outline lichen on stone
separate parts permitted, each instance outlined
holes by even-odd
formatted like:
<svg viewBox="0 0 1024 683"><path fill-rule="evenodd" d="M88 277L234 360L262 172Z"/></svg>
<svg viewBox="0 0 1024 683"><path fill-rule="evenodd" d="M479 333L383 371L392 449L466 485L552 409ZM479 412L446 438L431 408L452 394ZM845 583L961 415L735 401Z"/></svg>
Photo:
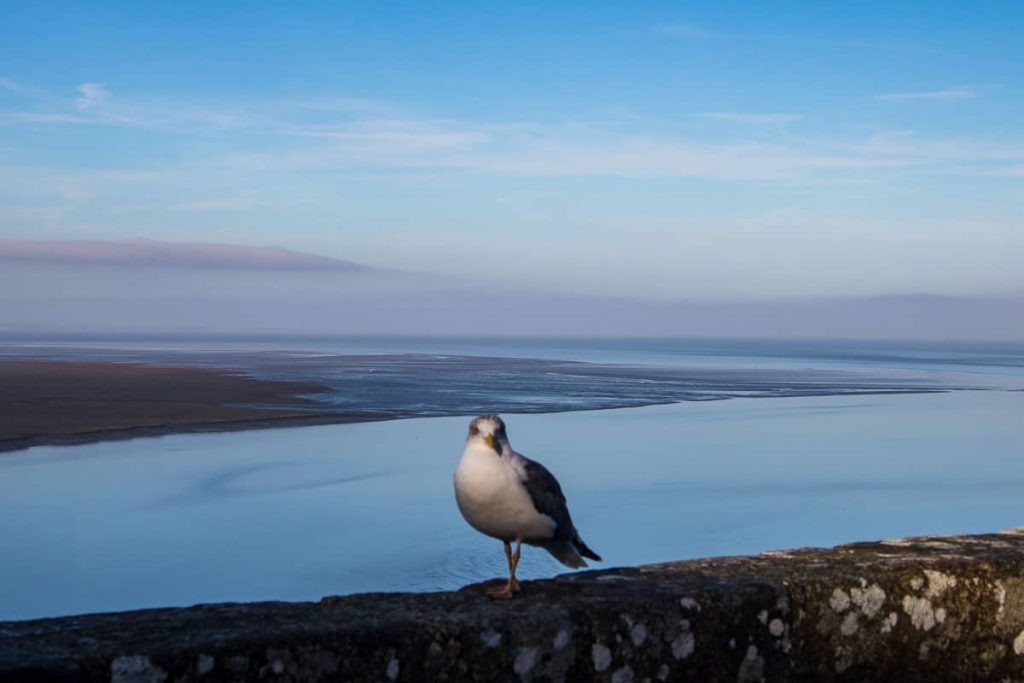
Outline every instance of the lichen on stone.
<svg viewBox="0 0 1024 683"><path fill-rule="evenodd" d="M592 659L595 671L600 672L606 671L610 666L612 659L611 652L608 647L599 643L592 645Z"/></svg>
<svg viewBox="0 0 1024 683"><path fill-rule="evenodd" d="M764 659L758 653L758 648L754 645L749 645L744 658L741 662L737 678L738 683L752 683L764 681Z"/></svg>
<svg viewBox="0 0 1024 683"><path fill-rule="evenodd" d="M196 674L201 677L211 672L215 667L216 661L214 657L202 653L198 655L196 663Z"/></svg>
<svg viewBox="0 0 1024 683"><path fill-rule="evenodd" d="M833 611L840 613L849 608L850 604L850 597L842 588L834 588L830 601L830 605Z"/></svg>
<svg viewBox="0 0 1024 683"><path fill-rule="evenodd" d="M496 631L492 628L489 628L482 632L480 638L482 643L489 648L496 648L501 645L502 638L502 634Z"/></svg>
<svg viewBox="0 0 1024 683"><path fill-rule="evenodd" d="M513 671L520 676L526 676L533 668L536 662L537 654L537 647L524 647L519 650L513 664Z"/></svg>
<svg viewBox="0 0 1024 683"><path fill-rule="evenodd" d="M857 606L864 615L869 618L873 618L881 609L884 604L886 597L885 591L878 584L872 584L868 586L860 588L855 587L850 589L850 598L853 604Z"/></svg>
<svg viewBox="0 0 1024 683"><path fill-rule="evenodd" d="M611 679L611 683L633 683L634 678L634 674L633 670L628 664L613 672Z"/></svg>
<svg viewBox="0 0 1024 683"><path fill-rule="evenodd" d="M672 653L676 660L680 660L685 659L692 655L695 649L695 637L693 633L690 629L690 622L684 619L680 621L681 632L671 643Z"/></svg>
<svg viewBox="0 0 1024 683"><path fill-rule="evenodd" d="M1013 650L1016 655L1020 655L1024 654L1024 631L1021 631L1016 637L1013 642Z"/></svg>
<svg viewBox="0 0 1024 683"><path fill-rule="evenodd" d="M904 612L910 616L912 625L919 630L929 631L936 625L935 612L929 599L908 595L902 599L902 605Z"/></svg>
<svg viewBox="0 0 1024 683"><path fill-rule="evenodd" d="M557 650L562 650L567 646L570 640L570 636L568 631L564 629L560 629L553 640L553 647Z"/></svg>
<svg viewBox="0 0 1024 683"><path fill-rule="evenodd" d="M843 635L848 637L853 635L857 632L859 627L858 622L858 612L848 612L842 622L840 627L840 631Z"/></svg>
<svg viewBox="0 0 1024 683"><path fill-rule="evenodd" d="M684 597L679 600L680 606L684 609L694 611L694 610L699 612L701 609L700 605L697 600L691 597Z"/></svg>
<svg viewBox="0 0 1024 683"><path fill-rule="evenodd" d="M948 575L938 571L925 569L924 572L928 581L928 586L925 592L926 597L933 599L940 596L947 590L956 586L957 582L956 577Z"/></svg>
<svg viewBox="0 0 1024 683"><path fill-rule="evenodd" d="M890 612L883 622L881 630L881 634L887 634L891 632L898 622L899 616L897 612Z"/></svg>
<svg viewBox="0 0 1024 683"><path fill-rule="evenodd" d="M120 656L113 660L110 666L110 683L163 683L167 678L167 673L161 668L153 664L149 657L142 655Z"/></svg>

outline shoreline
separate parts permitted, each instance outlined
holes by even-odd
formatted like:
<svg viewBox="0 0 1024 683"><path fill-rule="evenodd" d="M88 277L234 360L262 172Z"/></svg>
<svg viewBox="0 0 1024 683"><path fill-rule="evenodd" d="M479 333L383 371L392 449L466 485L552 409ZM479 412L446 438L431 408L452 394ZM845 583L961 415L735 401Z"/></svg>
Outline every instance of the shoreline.
<svg viewBox="0 0 1024 683"><path fill-rule="evenodd" d="M10 439L0 438L0 456L43 446L71 446L120 441L142 438L201 433L226 433L266 429L364 423L397 420L414 416L404 414L386 415L367 415L352 413L327 413L306 416L250 418L224 422L210 422L169 425L151 425L92 431L66 435L38 436Z"/></svg>
<svg viewBox="0 0 1024 683"><path fill-rule="evenodd" d="M41 446L76 445L142 437L201 432L226 432L265 428L379 421L410 416L398 410L390 413L321 410L322 403L300 395L324 392L327 388L316 383L257 379L227 370L131 363L31 360L0 360L0 454Z"/></svg>
<svg viewBox="0 0 1024 683"><path fill-rule="evenodd" d="M455 405L438 413L376 405L362 409L340 410L313 396L338 392L340 388L314 380L257 379L239 368L200 367L160 361L64 360L32 358L0 358L0 455L40 446L67 446L137 438L201 432L216 432L385 421L418 417L469 415L483 412L552 413L660 405L692 401L727 400L740 395L706 395L689 399L662 394L639 401L634 397L583 406L562 405L475 406L459 411ZM790 395L831 396L943 393L964 388L952 386L867 385L834 387L810 386ZM593 375L617 377L619 372L596 366ZM758 398L782 396L762 393L744 396Z"/></svg>

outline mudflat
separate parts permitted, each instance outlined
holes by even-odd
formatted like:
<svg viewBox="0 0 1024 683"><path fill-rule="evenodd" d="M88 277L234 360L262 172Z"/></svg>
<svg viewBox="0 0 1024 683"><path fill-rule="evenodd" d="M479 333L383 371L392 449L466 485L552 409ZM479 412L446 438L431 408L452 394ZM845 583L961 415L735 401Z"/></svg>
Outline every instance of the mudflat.
<svg viewBox="0 0 1024 683"><path fill-rule="evenodd" d="M321 403L301 395L322 392L326 388L314 383L262 380L216 369L109 362L74 362L23 360L1 360L0 365L0 452L44 444L77 443L127 437L191 431L226 430L292 425L367 421L399 416L376 413L326 411Z"/></svg>

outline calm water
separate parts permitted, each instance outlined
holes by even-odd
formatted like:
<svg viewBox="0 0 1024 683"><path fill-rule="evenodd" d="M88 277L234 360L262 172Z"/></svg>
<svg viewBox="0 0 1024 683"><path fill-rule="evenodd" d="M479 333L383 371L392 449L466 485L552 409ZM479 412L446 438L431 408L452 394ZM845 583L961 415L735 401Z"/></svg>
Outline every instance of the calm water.
<svg viewBox="0 0 1024 683"><path fill-rule="evenodd" d="M462 416L377 423L162 437L67 447L42 447L0 456L0 620L227 600L316 599L324 595L375 590L434 590L501 575L505 566L500 544L479 535L462 522L453 500L451 474L459 456L467 422ZM871 358L713 354L685 362L729 368L791 367L877 373L883 367L1001 387L994 390L941 393L748 398L554 414L506 414L513 446L547 464L561 480L581 534L612 566L918 534L984 532L1023 524L1024 392L1004 389L1023 388L1017 356L942 352L939 362L874 349ZM637 362L637 355L658 355L653 363L668 366L687 354L659 351L585 351L606 362ZM520 567L526 578L566 572L544 553L529 548ZM537 357L560 357L549 347Z"/></svg>

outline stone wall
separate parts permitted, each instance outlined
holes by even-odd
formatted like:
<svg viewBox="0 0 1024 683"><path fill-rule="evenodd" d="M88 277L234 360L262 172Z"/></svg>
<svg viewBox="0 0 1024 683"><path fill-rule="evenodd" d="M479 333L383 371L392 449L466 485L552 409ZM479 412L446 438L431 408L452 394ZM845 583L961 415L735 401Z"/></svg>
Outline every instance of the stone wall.
<svg viewBox="0 0 1024 683"><path fill-rule="evenodd" d="M306 603L223 604L0 624L0 681L378 681L543 680L628 682L679 680L710 681L930 681L959 680L1024 681L1024 535L1007 532L990 535L911 539L693 561L579 573L524 584L521 595L510 601L489 600L481 583L453 593L356 595Z"/></svg>

